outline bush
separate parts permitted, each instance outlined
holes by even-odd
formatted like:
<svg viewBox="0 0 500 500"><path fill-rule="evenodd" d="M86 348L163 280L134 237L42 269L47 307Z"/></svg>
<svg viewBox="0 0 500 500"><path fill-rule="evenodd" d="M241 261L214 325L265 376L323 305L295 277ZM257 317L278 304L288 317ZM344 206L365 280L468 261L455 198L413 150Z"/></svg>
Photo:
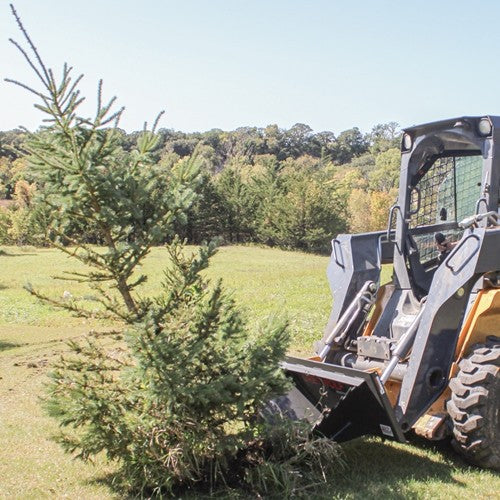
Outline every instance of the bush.
<svg viewBox="0 0 500 500"><path fill-rule="evenodd" d="M9 214L7 210L5 209L0 208L0 244L9 244L10 242L8 233L9 225Z"/></svg>
<svg viewBox="0 0 500 500"><path fill-rule="evenodd" d="M257 336L252 335L231 298L226 295L219 282L212 287L200 275L213 251L211 247L202 248L196 257L184 257L179 242L174 242L170 249L172 263L165 275L163 294L153 302L142 322L133 325L127 333L125 346L108 345L90 337L85 344L71 344L73 356L61 359L52 374L47 409L71 432L63 432L58 438L67 451L76 452L84 460L104 450L110 459L118 462L121 476L131 489L144 491L161 490L198 483L216 485L224 481L237 454L248 447L249 443L263 432L262 427L255 419L258 410L267 399L285 390L285 378L277 363L284 355L288 343L284 320L274 319L262 327Z"/></svg>
<svg viewBox="0 0 500 500"><path fill-rule="evenodd" d="M41 246L45 240L45 236L40 225L39 214L30 208L23 207L13 210L9 210L9 217L7 233L8 243L22 246L26 245Z"/></svg>

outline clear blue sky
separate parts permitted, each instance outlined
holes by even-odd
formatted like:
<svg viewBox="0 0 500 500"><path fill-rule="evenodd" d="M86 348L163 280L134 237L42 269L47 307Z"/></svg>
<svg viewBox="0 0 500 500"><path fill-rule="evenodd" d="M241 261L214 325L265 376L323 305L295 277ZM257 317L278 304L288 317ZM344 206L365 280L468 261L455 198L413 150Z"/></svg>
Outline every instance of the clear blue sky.
<svg viewBox="0 0 500 500"><path fill-rule="evenodd" d="M297 122L306 123L316 131L330 130L336 133L357 125L365 132L378 123L396 121L404 126L460 115L500 114L500 2L493 0L388 1L282 0L16 0L15 6L47 63L56 70L66 61L85 74L84 92L93 103L95 83L102 77L108 95L117 95L120 103L127 107L121 126L129 131L141 128L143 120L151 120L160 109L167 110L161 126L186 131L217 129L231 130L239 126L264 126L273 122L287 128ZM40 124L41 114L33 108L33 98L29 94L2 81L0 85L0 131L23 125L33 130ZM33 79L20 55L8 41L9 36L21 40L6 0L0 1L0 46L1 78L9 77L32 83Z"/></svg>

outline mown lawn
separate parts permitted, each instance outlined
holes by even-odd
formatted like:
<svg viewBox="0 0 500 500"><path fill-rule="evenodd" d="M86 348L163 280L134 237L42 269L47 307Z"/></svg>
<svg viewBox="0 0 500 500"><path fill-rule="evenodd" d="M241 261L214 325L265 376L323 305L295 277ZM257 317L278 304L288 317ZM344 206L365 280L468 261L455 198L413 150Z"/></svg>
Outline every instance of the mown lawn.
<svg viewBox="0 0 500 500"><path fill-rule="evenodd" d="M113 466L100 459L93 464L83 463L68 456L49 438L56 428L55 423L44 415L39 404L50 363L65 349L63 340L83 335L91 329L105 329L106 325L94 321L79 319L35 301L22 287L28 282L59 297L66 291L93 307L92 295L84 286L55 280L50 277L78 267L62 254L54 250L4 248L5 253L0 254L1 272L0 279L0 498L120 498L111 483ZM330 479L327 486L312 487L310 494L314 498L498 498L500 493L500 478L498 474L469 467L454 455L447 444L422 443L403 445L366 438L343 445L347 467ZM225 247L215 256L207 273L213 279L222 278L251 322L259 322L269 314L285 312L289 316L292 339L291 351L296 354L309 355L312 342L321 336L330 310L331 302L325 271L328 259L324 257L253 247ZM153 251L145 263L143 270L150 278L142 293L153 293L159 286L167 259L166 250L159 248Z"/></svg>

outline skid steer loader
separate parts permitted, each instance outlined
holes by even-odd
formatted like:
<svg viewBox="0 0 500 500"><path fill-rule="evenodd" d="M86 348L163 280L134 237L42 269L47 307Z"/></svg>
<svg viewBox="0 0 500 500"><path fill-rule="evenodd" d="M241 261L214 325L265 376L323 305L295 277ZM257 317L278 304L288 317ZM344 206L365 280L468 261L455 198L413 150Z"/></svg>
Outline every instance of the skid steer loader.
<svg viewBox="0 0 500 500"><path fill-rule="evenodd" d="M266 410L310 421L315 431L340 442L364 435L377 435L404 442L409 431L434 441L451 435L454 447L475 465L500 470L499 392L500 338L500 117L486 116L451 119L405 129L402 136L400 185L397 202L390 210L387 231L339 236L332 240L332 251L327 273L333 297L333 308L323 337L315 346L315 356L309 359L287 357L281 365L293 380L295 386L287 395L273 400ZM380 284L382 264L394 265L391 283Z"/></svg>

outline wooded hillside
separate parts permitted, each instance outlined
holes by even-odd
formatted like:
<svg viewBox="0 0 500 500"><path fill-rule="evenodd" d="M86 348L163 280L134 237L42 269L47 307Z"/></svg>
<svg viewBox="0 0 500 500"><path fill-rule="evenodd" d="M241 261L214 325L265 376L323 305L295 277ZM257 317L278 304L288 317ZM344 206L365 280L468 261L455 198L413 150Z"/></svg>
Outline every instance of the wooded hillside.
<svg viewBox="0 0 500 500"><path fill-rule="evenodd" d="M183 221L178 222L176 231L192 244L218 237L224 243L256 242L272 246L327 253L331 238L340 232L360 232L385 228L388 208L395 200L399 169L399 150L400 132L397 123L375 125L369 133L364 134L356 127L336 135L327 131L314 133L309 126L299 123L286 130L272 124L264 128L242 127L230 132L215 129L201 133L187 133L166 129L159 129L160 140L152 155L155 166L170 170L180 162L195 161L200 171L196 200ZM37 197L44 190L43 182L36 177L23 146L26 136L24 131L17 129L0 133L0 244L42 245L45 237L44 216L37 207ZM134 150L139 132L128 133L118 128L123 152ZM88 242L100 243L90 228L86 228ZM68 236L78 228L68 228ZM37 134L47 134L46 130L40 129Z"/></svg>

